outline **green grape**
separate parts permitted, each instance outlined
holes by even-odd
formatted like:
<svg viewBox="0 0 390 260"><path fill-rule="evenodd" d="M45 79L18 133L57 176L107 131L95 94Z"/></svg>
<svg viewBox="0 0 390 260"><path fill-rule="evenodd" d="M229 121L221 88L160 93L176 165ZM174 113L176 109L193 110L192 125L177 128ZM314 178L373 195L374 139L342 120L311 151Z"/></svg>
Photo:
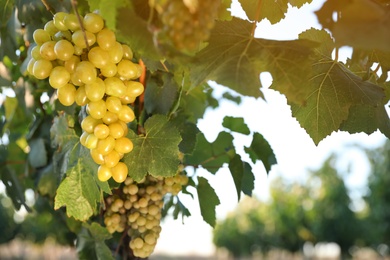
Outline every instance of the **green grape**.
<svg viewBox="0 0 390 260"><path fill-rule="evenodd" d="M69 41L73 40L72 39L72 35L71 32L67 31L59 31L53 36L53 40L56 41L58 41L64 39L68 40Z"/></svg>
<svg viewBox="0 0 390 260"><path fill-rule="evenodd" d="M107 138L110 133L109 131L110 131L108 126L104 124L99 124L95 126L94 131L95 136L99 139L103 139Z"/></svg>
<svg viewBox="0 0 390 260"><path fill-rule="evenodd" d="M108 136L108 137L104 139L100 139L97 144L97 151L101 154L105 156L106 155L110 153L115 147L116 141L112 136Z"/></svg>
<svg viewBox="0 0 390 260"><path fill-rule="evenodd" d="M214 27L215 19L218 13L221 1L198 0L196 6L188 5L192 8L188 8L185 1L179 0L166 1L166 3L158 10L163 27L159 32L158 39L160 42L167 43L174 46L178 49L183 51L192 53L198 50L201 43L209 38L211 29Z"/></svg>
<svg viewBox="0 0 390 260"><path fill-rule="evenodd" d="M118 121L118 117L117 114L114 113L110 111L106 111L106 113L102 119L102 121L106 124L110 126L112 124Z"/></svg>
<svg viewBox="0 0 390 260"><path fill-rule="evenodd" d="M115 113L117 113L117 114L121 111L122 107L122 103L121 103L120 99L114 96L109 96L111 97L107 97L106 102L106 106L108 111Z"/></svg>
<svg viewBox="0 0 390 260"><path fill-rule="evenodd" d="M75 71L76 65L80 62L80 58L78 56L74 55L73 56L69 58L71 59L66 60L64 64L64 66L67 70L69 73L73 73Z"/></svg>
<svg viewBox="0 0 390 260"><path fill-rule="evenodd" d="M74 47L74 54L78 56L81 56L83 54L84 50L83 48L76 45Z"/></svg>
<svg viewBox="0 0 390 260"><path fill-rule="evenodd" d="M120 100L123 105L127 105L133 103L134 103L136 98L135 97L131 97L131 96L126 95L122 97L121 96Z"/></svg>
<svg viewBox="0 0 390 260"><path fill-rule="evenodd" d="M110 57L108 51L103 50L103 49L98 46L96 46L89 50L88 54L88 58L89 60L95 67L100 68L105 67L109 61Z"/></svg>
<svg viewBox="0 0 390 260"><path fill-rule="evenodd" d="M85 84L85 88L86 94L89 100L92 101L97 101L102 100L105 94L105 90L106 88L103 80L102 79L97 77L95 81L89 84Z"/></svg>
<svg viewBox="0 0 390 260"><path fill-rule="evenodd" d="M34 58L31 58L28 63L27 68L27 72L31 75L33 75L33 67L36 61Z"/></svg>
<svg viewBox="0 0 390 260"><path fill-rule="evenodd" d="M57 27L55 27L53 20L51 20L47 22L44 26L44 30L49 33L50 36L54 36L58 31Z"/></svg>
<svg viewBox="0 0 390 260"><path fill-rule="evenodd" d="M114 147L117 152L125 154L131 152L133 148L133 144L131 140L126 137L121 137L117 139L116 140L115 145Z"/></svg>
<svg viewBox="0 0 390 260"><path fill-rule="evenodd" d="M88 99L86 94L85 87L83 86L81 86L77 88L75 96L75 103L79 106L84 106L88 104L89 103L89 99Z"/></svg>
<svg viewBox="0 0 390 260"><path fill-rule="evenodd" d="M134 81L125 81L124 83L126 87L126 90L125 95L131 97L137 97L141 95L144 91L144 87L140 82Z"/></svg>
<svg viewBox="0 0 390 260"><path fill-rule="evenodd" d="M54 51L58 59L64 61L70 60L73 56L74 52L74 48L72 44L67 40L59 40L55 45L54 47Z"/></svg>
<svg viewBox="0 0 390 260"><path fill-rule="evenodd" d="M118 162L118 164L112 168L112 176L114 180L118 183L120 183L124 182L128 174L128 168L126 164L122 162Z"/></svg>
<svg viewBox="0 0 390 260"><path fill-rule="evenodd" d="M104 50L109 50L109 49L114 47L116 43L116 37L114 32L107 28L105 28L98 32L98 33L96 37L98 45Z"/></svg>
<svg viewBox="0 0 390 260"><path fill-rule="evenodd" d="M56 89L58 89L66 85L70 80L70 74L66 69L65 67L61 66L57 66L52 69L52 70L49 77L49 82L52 87Z"/></svg>
<svg viewBox="0 0 390 260"><path fill-rule="evenodd" d="M57 59L57 58L56 54L54 50L54 45L55 47L56 42L52 41L48 41L44 43L43 43L40 48L40 56L44 59L52 61Z"/></svg>
<svg viewBox="0 0 390 260"><path fill-rule="evenodd" d="M116 139L123 137L125 132L122 125L119 123L115 122L108 125L110 135Z"/></svg>
<svg viewBox="0 0 390 260"><path fill-rule="evenodd" d="M98 169L98 179L102 182L104 182L108 180L112 177L112 173L110 168L104 165L100 165Z"/></svg>
<svg viewBox="0 0 390 260"><path fill-rule="evenodd" d="M105 115L107 111L105 101L103 100L100 100L96 101L92 101L88 103L87 107L87 111L89 115L96 119L102 119Z"/></svg>
<svg viewBox="0 0 390 260"><path fill-rule="evenodd" d="M43 79L48 78L52 70L53 66L51 62L47 60L42 59L36 61L33 66L33 75L38 79Z"/></svg>
<svg viewBox="0 0 390 260"><path fill-rule="evenodd" d="M121 61L124 51L123 53L123 48L121 43L117 42L115 42L114 46L108 50L109 56L109 61L114 64L116 64Z"/></svg>
<svg viewBox="0 0 390 260"><path fill-rule="evenodd" d="M39 45L34 46L31 50L31 55L34 60L38 60L43 58L42 57L40 53L40 48L41 46Z"/></svg>
<svg viewBox="0 0 390 260"><path fill-rule="evenodd" d="M104 164L109 167L111 168L117 165L121 158L120 157L119 153L117 151L113 150L105 156L104 157Z"/></svg>
<svg viewBox="0 0 390 260"><path fill-rule="evenodd" d="M99 164L100 165L104 164L105 163L104 156L98 152L98 151L95 147L94 149L90 149L90 154L95 163Z"/></svg>
<svg viewBox="0 0 390 260"><path fill-rule="evenodd" d="M89 149L93 149L97 147L98 142L98 138L93 134L89 134L86 139L85 146L86 147Z"/></svg>
<svg viewBox="0 0 390 260"><path fill-rule="evenodd" d="M80 24L78 19L76 15L74 14L67 14L64 19L65 26L70 30L74 32L80 29ZM83 18L81 17L80 17L82 22Z"/></svg>
<svg viewBox="0 0 390 260"><path fill-rule="evenodd" d="M140 77L142 72L141 68L140 70L140 65L134 63L129 60L123 60L118 63L117 68L118 74L125 79L135 79Z"/></svg>
<svg viewBox="0 0 390 260"><path fill-rule="evenodd" d="M104 67L100 68L100 71L103 76L107 78L114 77L117 73L117 68L116 64L109 62L108 62Z"/></svg>
<svg viewBox="0 0 390 260"><path fill-rule="evenodd" d="M90 133L84 132L83 132L79 139L81 144L81 145L86 146L86 140L89 134Z"/></svg>
<svg viewBox="0 0 390 260"><path fill-rule="evenodd" d="M74 85L70 84L66 84L66 85L58 89L57 90L57 94L59 102L65 106L71 106L75 101L76 89Z"/></svg>
<svg viewBox="0 0 390 260"><path fill-rule="evenodd" d="M96 41L96 38L95 34L89 31L76 30L72 35L72 42L77 46L81 48L87 48L87 45L85 41L84 34L84 32L87 40L88 46L92 46Z"/></svg>
<svg viewBox="0 0 390 260"><path fill-rule="evenodd" d="M123 56L124 59L128 59L129 60L133 59L133 53L131 49L128 45L122 44Z"/></svg>
<svg viewBox="0 0 390 260"><path fill-rule="evenodd" d="M112 77L110 78L106 78L104 81L104 82L106 86L106 94L112 96L116 97L120 97L124 95L126 88L125 83L124 85L123 81L116 77Z"/></svg>
<svg viewBox="0 0 390 260"><path fill-rule="evenodd" d="M93 13L89 13L84 16L83 23L85 30L86 30L92 33L97 33L103 29L104 25L104 20L97 14Z"/></svg>
<svg viewBox="0 0 390 260"><path fill-rule="evenodd" d="M36 29L33 33L33 38L35 43L37 43L37 45L41 45L45 43L46 42L51 40L51 38L49 33L43 29Z"/></svg>
<svg viewBox="0 0 390 260"><path fill-rule="evenodd" d="M82 82L85 84L93 83L96 79L97 77L97 73L96 69L92 63L88 61L81 61L81 62L77 64L75 70L75 74L80 80Z"/></svg>
<svg viewBox="0 0 390 260"><path fill-rule="evenodd" d="M53 20L53 22L56 28L60 31L64 31L68 30L68 29L64 21L64 19L67 15L67 13L63 12L58 12L54 15Z"/></svg>
<svg viewBox="0 0 390 260"><path fill-rule="evenodd" d="M135 118L134 112L133 111L130 107L126 105L122 105L122 107L120 111L118 113L119 120L121 120L126 123L132 122Z"/></svg>
<svg viewBox="0 0 390 260"><path fill-rule="evenodd" d="M95 128L97 125L102 123L102 120L98 119L96 119L90 115L89 115L83 119L81 123L81 127L85 132L89 133L93 133Z"/></svg>

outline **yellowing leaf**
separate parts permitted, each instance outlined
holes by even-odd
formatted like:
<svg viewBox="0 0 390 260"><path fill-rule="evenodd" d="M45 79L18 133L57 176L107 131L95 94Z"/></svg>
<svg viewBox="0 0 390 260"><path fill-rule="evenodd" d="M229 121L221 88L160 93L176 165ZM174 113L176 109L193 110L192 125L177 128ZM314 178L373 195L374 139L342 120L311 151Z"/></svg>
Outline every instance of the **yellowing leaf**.
<svg viewBox="0 0 390 260"><path fill-rule="evenodd" d="M231 21L217 22L209 41L209 45L198 53L196 57L196 61L191 66L191 79L194 85L198 85L205 80L214 80L244 95L258 97L262 96L260 89L261 86L259 78L260 73L266 71L271 72L273 79L273 85L277 86L280 91L289 95L291 100L301 103L306 95L305 89L301 87L307 79L307 75L311 68L309 60L311 49L314 45L309 41L305 40L287 41L278 41L253 38L252 33L254 24L234 17Z"/></svg>
<svg viewBox="0 0 390 260"><path fill-rule="evenodd" d="M79 159L78 164L68 170L67 175L58 188L57 191L54 208L58 209L63 206L66 206L66 212L69 217L73 217L81 221L86 221L96 212L97 202L100 201L100 192L97 184L92 174L96 174L96 172L85 166L82 158Z"/></svg>
<svg viewBox="0 0 390 260"><path fill-rule="evenodd" d="M131 139L134 145L134 149L124 157L123 161L127 164L129 171L129 176L133 178L136 181L140 181L146 174L150 174L155 177L160 176L167 177L175 175L177 173L179 162L178 156L179 152L179 144L181 141L181 137L177 129L168 120L166 116L160 115L155 115L146 120L144 127L146 132L144 136L138 136L130 130L128 136Z"/></svg>

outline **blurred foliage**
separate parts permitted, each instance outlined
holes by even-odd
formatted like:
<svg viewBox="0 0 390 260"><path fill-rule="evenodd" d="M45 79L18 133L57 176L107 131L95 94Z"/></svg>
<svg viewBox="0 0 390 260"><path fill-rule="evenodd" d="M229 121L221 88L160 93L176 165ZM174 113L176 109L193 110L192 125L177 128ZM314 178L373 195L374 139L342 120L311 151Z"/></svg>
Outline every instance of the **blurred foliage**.
<svg viewBox="0 0 390 260"><path fill-rule="evenodd" d="M352 202L344 182L343 176L335 167L338 157L333 153L318 170L310 171L308 179L303 183L297 182L291 183L281 178L276 179L270 184L271 198L268 202L263 202L253 198L245 198L234 212L218 223L214 233L214 244L218 247L224 247L234 256L247 256L257 251L266 252L273 248L280 248L293 252L300 251L306 240L313 243L324 242L335 242L340 246L343 255L348 255L350 249L354 246L371 246L375 248L381 244L390 245L390 192L388 188L390 184L390 144L388 140L384 146L374 150L364 150L370 165L370 174L368 180L368 193L364 196L365 206L362 210L355 212L351 209Z"/></svg>

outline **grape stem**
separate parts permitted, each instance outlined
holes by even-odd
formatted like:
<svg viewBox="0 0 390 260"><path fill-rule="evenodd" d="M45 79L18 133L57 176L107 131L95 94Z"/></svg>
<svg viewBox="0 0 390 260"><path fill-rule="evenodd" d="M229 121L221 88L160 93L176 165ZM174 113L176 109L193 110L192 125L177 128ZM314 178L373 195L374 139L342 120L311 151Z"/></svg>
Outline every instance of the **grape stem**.
<svg viewBox="0 0 390 260"><path fill-rule="evenodd" d="M55 10L50 6L46 0L41 0L41 1L47 10L48 11L54 16L55 12Z"/></svg>
<svg viewBox="0 0 390 260"><path fill-rule="evenodd" d="M88 50L90 49L85 31L85 29L82 22L81 17L77 9L77 1L75 0L71 0L71 4L77 18L81 29L83 34L84 40Z"/></svg>

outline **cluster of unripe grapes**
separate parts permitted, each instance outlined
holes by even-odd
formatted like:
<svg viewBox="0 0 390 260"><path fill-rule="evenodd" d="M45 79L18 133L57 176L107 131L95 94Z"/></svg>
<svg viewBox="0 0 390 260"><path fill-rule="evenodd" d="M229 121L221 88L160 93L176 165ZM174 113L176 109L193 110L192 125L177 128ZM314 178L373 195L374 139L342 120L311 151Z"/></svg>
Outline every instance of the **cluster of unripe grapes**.
<svg viewBox="0 0 390 260"><path fill-rule="evenodd" d="M163 27L159 33L162 42L167 37L174 47L180 50L192 52L197 50L202 42L208 39L211 31L214 26L216 17L218 13L221 1L217 0L213 1L207 0L191 0L187 1L181 0L173 0L169 1L162 1L162 7L158 7L157 10L159 12L160 18L163 24Z"/></svg>
<svg viewBox="0 0 390 260"><path fill-rule="evenodd" d="M164 178L161 177L157 178L147 175L142 181L136 182L129 177L127 177L119 193L110 196L106 199L107 209L104 215L104 222L107 228L110 233L119 232L126 232L131 239L129 246L132 249L134 256L144 258L150 256L153 252L161 231L160 220L161 222L161 210L163 206L163 198L165 194L170 193L176 196L182 189L182 187L188 183L188 177L183 174L178 174L172 177Z"/></svg>
<svg viewBox="0 0 390 260"><path fill-rule="evenodd" d="M109 29L105 27L104 21L100 15L95 13L88 13L83 17L69 13L59 12L54 15L53 20L47 22L43 29L34 30L33 37L36 44L31 51L31 59L28 64L27 71L38 79L48 79L49 83L56 91L59 102L65 106L70 106L75 103L80 106L85 106L88 116L84 118L81 124L83 132L80 138L81 144L88 148L94 161L99 164L98 177L100 181L106 181L112 177L116 182L121 183L126 179L128 172L127 165L120 161L122 157L133 149L133 143L126 137L128 129L127 123L133 121L135 117L133 110L130 106L145 89L140 82L136 81L142 73L142 67L138 64L132 62L133 54L131 48L116 41L115 33Z"/></svg>

